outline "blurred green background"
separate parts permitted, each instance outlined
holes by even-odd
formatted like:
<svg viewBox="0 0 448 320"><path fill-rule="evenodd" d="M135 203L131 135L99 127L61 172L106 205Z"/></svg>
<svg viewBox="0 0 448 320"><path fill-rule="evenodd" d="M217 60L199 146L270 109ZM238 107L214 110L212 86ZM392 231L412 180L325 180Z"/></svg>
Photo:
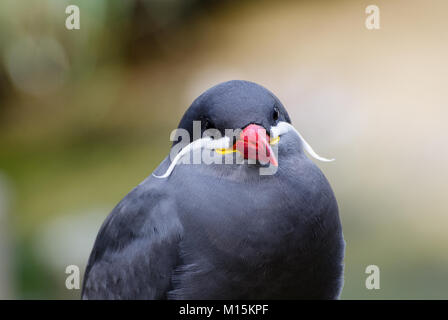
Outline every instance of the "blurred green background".
<svg viewBox="0 0 448 320"><path fill-rule="evenodd" d="M97 232L103 220L121 198L148 175L169 152L169 135L192 100L206 89L222 81L244 79L260 83L274 92L288 109L294 124L320 155L337 158L333 164L318 164L329 178L338 199L347 247L343 299L448 298L448 218L447 214L448 142L447 126L448 112L448 20L448 3L443 0L310 1L102 0L1 0L0 5L0 298L80 298L80 290L65 289L65 266L75 264L84 269ZM381 290L366 290L364 269L371 264L379 265L381 272ZM380 8L381 30L365 29L365 7L374 3ZM80 7L81 30L67 30L65 9L71 3Z"/></svg>

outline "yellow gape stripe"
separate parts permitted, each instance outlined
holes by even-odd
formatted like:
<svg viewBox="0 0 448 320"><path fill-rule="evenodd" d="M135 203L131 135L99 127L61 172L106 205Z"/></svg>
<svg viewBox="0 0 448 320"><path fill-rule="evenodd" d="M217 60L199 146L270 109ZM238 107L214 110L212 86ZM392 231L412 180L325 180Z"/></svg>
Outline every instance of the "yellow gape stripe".
<svg viewBox="0 0 448 320"><path fill-rule="evenodd" d="M222 149L215 149L215 150L218 154L222 154L223 155L232 153L237 152L237 150L231 149L224 149L220 148ZM274 145L278 143L280 140L280 136L279 136L270 141L270 145Z"/></svg>
<svg viewBox="0 0 448 320"><path fill-rule="evenodd" d="M280 136L278 136L275 138L271 141L270 140L270 145L273 145L277 144L280 140Z"/></svg>
<svg viewBox="0 0 448 320"><path fill-rule="evenodd" d="M238 150L230 149L215 149L215 150L218 154L222 154L223 155L233 153L237 151Z"/></svg>

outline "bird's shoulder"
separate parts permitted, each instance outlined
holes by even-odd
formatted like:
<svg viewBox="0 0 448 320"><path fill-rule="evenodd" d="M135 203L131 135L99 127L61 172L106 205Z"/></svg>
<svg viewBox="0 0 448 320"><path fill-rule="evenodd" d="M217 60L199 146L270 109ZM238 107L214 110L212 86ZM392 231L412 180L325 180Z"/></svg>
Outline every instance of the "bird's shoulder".
<svg viewBox="0 0 448 320"><path fill-rule="evenodd" d="M167 194L154 186L147 180L136 187L123 198L112 211L102 225L98 234L86 269L83 290L83 298L118 298L122 295L127 297L132 296L136 298L162 298L170 285L170 271L175 267L178 258L177 247L182 231L182 227L178 219L175 205Z"/></svg>

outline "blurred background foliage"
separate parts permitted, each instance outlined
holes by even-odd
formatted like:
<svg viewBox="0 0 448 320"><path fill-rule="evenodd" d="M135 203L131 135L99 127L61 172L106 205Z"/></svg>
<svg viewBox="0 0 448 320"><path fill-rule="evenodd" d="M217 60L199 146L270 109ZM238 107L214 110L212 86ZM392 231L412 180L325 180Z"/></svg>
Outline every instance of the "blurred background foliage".
<svg viewBox="0 0 448 320"><path fill-rule="evenodd" d="M334 164L319 164L332 184L338 199L347 247L343 299L448 298L447 201L448 158L446 124L447 114L448 36L446 16L448 5L447 1L399 0L374 2L381 8L381 30L369 31L364 27L365 9L372 1L310 1L112 0L30 0L26 1L2 0L0 4L0 298L79 298L81 291L65 289L65 266L75 264L84 268L100 224L119 200L153 170L169 151L169 134L193 99L212 85L231 79L246 79L262 84L274 92L287 107L295 125L320 154L338 159ZM81 30L65 29L65 7L70 4L78 4L81 14ZM381 290L365 289L365 268L372 263L381 268Z"/></svg>

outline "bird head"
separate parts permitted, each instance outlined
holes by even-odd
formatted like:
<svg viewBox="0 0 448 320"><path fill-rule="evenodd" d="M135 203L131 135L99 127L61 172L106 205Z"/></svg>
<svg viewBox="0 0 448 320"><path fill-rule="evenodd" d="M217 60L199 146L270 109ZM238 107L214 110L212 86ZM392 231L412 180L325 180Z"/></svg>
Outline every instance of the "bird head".
<svg viewBox="0 0 448 320"><path fill-rule="evenodd" d="M291 124L290 118L285 108L276 96L264 87L252 82L238 80L234 80L219 84L207 90L196 99L185 113L180 122L177 130L183 130L192 141L182 149L171 162L171 166L163 176L157 176L165 178L169 176L177 162L180 158L194 149L206 148L212 149L221 154L234 153L238 152L245 159L250 160L257 165L267 165L278 166L278 157L272 146L279 143L281 135L294 131L302 141L303 146L311 155L320 160L324 161L329 160L320 157L316 154ZM173 147L180 143L182 139L178 139L173 141Z"/></svg>

